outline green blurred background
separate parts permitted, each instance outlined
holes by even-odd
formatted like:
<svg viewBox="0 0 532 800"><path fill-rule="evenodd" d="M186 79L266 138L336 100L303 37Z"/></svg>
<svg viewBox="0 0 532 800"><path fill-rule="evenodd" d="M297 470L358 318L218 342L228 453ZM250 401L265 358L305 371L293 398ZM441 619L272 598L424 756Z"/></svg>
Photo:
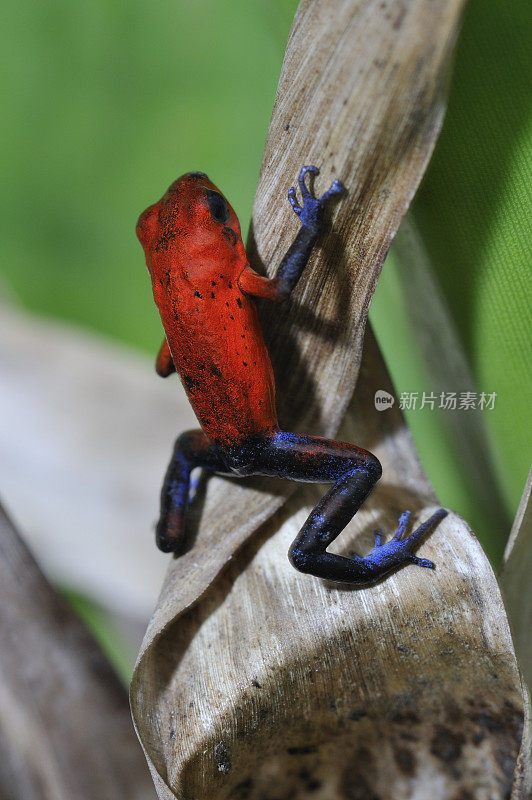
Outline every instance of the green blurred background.
<svg viewBox="0 0 532 800"><path fill-rule="evenodd" d="M41 4L22 0L5 5L2 30L3 112L2 272L5 292L37 312L79 324L154 354L162 334L133 227L138 214L178 175L193 168L207 172L231 199L246 230L287 34L297 3L292 0L224 0L86 1ZM448 115L436 152L410 215L479 391L498 393L494 410L481 414L486 441L482 464L498 484L495 494L477 478L472 479L459 442L450 435L442 414L426 409L407 413L422 460L442 502L466 516L496 564L500 559L527 475L531 453L530 398L530 238L531 132L529 107L531 19L528 1L518 0L506 7L494 0L471 0L467 10L455 61ZM430 392L435 387L423 359L408 302L408 284L401 272L405 254L391 250L370 315L399 392ZM462 386L448 385L448 391L462 391Z"/></svg>

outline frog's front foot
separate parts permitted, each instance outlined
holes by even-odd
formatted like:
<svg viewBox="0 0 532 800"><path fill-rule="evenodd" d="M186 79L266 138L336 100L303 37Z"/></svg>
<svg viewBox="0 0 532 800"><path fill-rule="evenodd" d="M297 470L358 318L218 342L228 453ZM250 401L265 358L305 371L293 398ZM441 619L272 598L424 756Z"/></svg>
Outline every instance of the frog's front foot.
<svg viewBox="0 0 532 800"><path fill-rule="evenodd" d="M323 213L326 206L329 201L346 191L344 186L339 180L335 180L328 191L324 193L321 197L316 198L313 193L307 186L305 182L305 178L308 173L315 175L319 175L319 168L309 165L301 168L298 181L303 205L299 205L297 200L295 187L291 187L288 193L288 199L294 211L300 218L302 226L308 229L318 236L321 231L323 226Z"/></svg>
<svg viewBox="0 0 532 800"><path fill-rule="evenodd" d="M382 542L383 535L381 531L375 531L375 548L363 559L369 567L380 573L411 563L421 567L434 568L434 563L430 560L417 557L414 552L428 533L448 514L447 510L441 508L409 535L404 535L408 529L411 517L411 511L406 511L401 515L396 533L392 539L386 543Z"/></svg>

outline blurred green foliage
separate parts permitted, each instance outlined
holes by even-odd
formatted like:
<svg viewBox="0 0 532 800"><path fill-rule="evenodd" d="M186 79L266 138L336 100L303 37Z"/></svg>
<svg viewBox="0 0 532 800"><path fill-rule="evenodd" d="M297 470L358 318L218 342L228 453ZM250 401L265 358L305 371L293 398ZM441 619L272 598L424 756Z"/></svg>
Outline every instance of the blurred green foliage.
<svg viewBox="0 0 532 800"><path fill-rule="evenodd" d="M68 319L155 353L162 333L133 227L139 212L158 197L175 176L192 169L205 170L230 197L246 229L286 38L296 0L196 0L164 0L152 5L143 0L37 4L20 0L5 6L2 36L4 126L0 134L3 166L2 219L2 268L6 284L25 305L47 315ZM529 6L524 0L503 7L494 0L471 0L458 49L444 132L412 212L456 325L479 390L497 393L497 406L486 419L493 463L504 494L503 514L510 523L525 481L531 449L528 405L530 398L530 292L524 289L529 272L524 245L530 210L530 112L526 103L530 46ZM409 421L425 465L443 503L463 513L474 524L493 558L499 557L509 530L483 517L474 488L464 484L459 451L452 449L437 414L412 412ZM404 288L390 259L377 291L372 318L399 391L430 391L404 308Z"/></svg>
<svg viewBox="0 0 532 800"><path fill-rule="evenodd" d="M128 684L135 664L136 653L132 652L131 644L125 640L118 627L110 617L107 611L92 600L74 590L63 588L62 593L70 605L80 618L86 627L98 641L100 645L115 668L117 674L124 684Z"/></svg>
<svg viewBox="0 0 532 800"><path fill-rule="evenodd" d="M457 50L453 83L445 126L413 210L436 275L451 310L478 387L498 394L494 410L485 416L493 447L493 464L500 481L507 509L513 517L526 481L532 452L532 427L530 423L532 340L531 254L532 232L532 117L530 104L532 37L532 14L529 2L518 0L510 4L473 1L466 9L462 34Z"/></svg>
<svg viewBox="0 0 532 800"><path fill-rule="evenodd" d="M67 318L152 351L161 334L134 228L138 214L182 172L194 169L206 170L231 198L246 230L289 23L286 5L246 0L199 0L195 3L165 0L154 5L138 0L129 3L58 0L51 5L20 0L7 6L3 25L4 123L0 134L3 172L2 215L5 232L2 242L2 268L6 279L26 306L57 317Z"/></svg>
<svg viewBox="0 0 532 800"><path fill-rule="evenodd" d="M532 19L528 0L519 0L506 7L492 0L469 0L456 53L445 125L410 213L425 248L435 278L447 304L478 390L497 394L495 409L482 413L487 437L484 470L496 476L498 509L493 513L483 505L481 488L472 481L456 444L450 441L438 415L430 410L405 412L425 467L443 503L460 512L471 524L494 562L498 564L528 475L532 445L532 427L530 423L532 340L531 254L532 233L532 116L530 107ZM421 362L419 348L405 312L407 287L400 279L393 247L376 293L371 315L398 390L428 392L433 388ZM448 391L459 391L464 387L452 385Z"/></svg>

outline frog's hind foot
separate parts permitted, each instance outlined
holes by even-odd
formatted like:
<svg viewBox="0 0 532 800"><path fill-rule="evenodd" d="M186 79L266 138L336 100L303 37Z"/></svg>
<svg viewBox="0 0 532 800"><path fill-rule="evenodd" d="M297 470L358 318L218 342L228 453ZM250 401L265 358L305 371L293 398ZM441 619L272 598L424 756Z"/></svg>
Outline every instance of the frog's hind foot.
<svg viewBox="0 0 532 800"><path fill-rule="evenodd" d="M400 517L398 528L392 539L386 543L382 543L382 531L375 531L375 546L366 558L377 575L379 568L385 567L389 570L411 563L421 567L434 569L435 565L432 561L417 557L414 552L424 539L440 522L448 513L447 509L439 508L430 518L420 525L411 534L404 536L410 526L411 512L406 510Z"/></svg>
<svg viewBox="0 0 532 800"><path fill-rule="evenodd" d="M182 550L185 540L185 513L183 509L172 508L165 516L161 516L157 524L155 537L158 549L166 553L172 552L178 553Z"/></svg>

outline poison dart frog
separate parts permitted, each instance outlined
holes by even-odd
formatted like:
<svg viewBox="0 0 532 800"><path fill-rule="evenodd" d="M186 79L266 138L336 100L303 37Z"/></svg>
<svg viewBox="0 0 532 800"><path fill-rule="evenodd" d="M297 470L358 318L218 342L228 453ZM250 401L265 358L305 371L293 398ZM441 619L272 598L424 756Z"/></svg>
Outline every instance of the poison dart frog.
<svg viewBox="0 0 532 800"><path fill-rule="evenodd" d="M311 513L289 549L288 558L296 569L328 580L358 585L370 584L405 563L431 568L434 564L413 554L425 535L448 513L441 508L408 536L410 512L402 513L395 536L385 544L381 531L375 531L375 547L366 557L337 555L326 551L365 501L383 471L376 456L352 444L281 431L277 418L274 373L260 326L254 297L280 302L290 297L325 226L326 206L346 190L338 180L319 198L307 184L307 175L316 176L320 171L312 165L301 168L298 180L301 202L292 186L287 197L302 225L272 279L261 276L250 267L242 239L239 222L233 208L204 173L191 171L177 179L158 202L148 207L139 217L136 230L144 250L155 299L166 335L155 362L158 374L165 377L177 370L202 429L188 431L178 436L162 489L160 516L156 530L156 543L162 551L179 553L183 548L191 471L197 467L228 476L266 475L307 482L332 483L331 487Z"/></svg>

